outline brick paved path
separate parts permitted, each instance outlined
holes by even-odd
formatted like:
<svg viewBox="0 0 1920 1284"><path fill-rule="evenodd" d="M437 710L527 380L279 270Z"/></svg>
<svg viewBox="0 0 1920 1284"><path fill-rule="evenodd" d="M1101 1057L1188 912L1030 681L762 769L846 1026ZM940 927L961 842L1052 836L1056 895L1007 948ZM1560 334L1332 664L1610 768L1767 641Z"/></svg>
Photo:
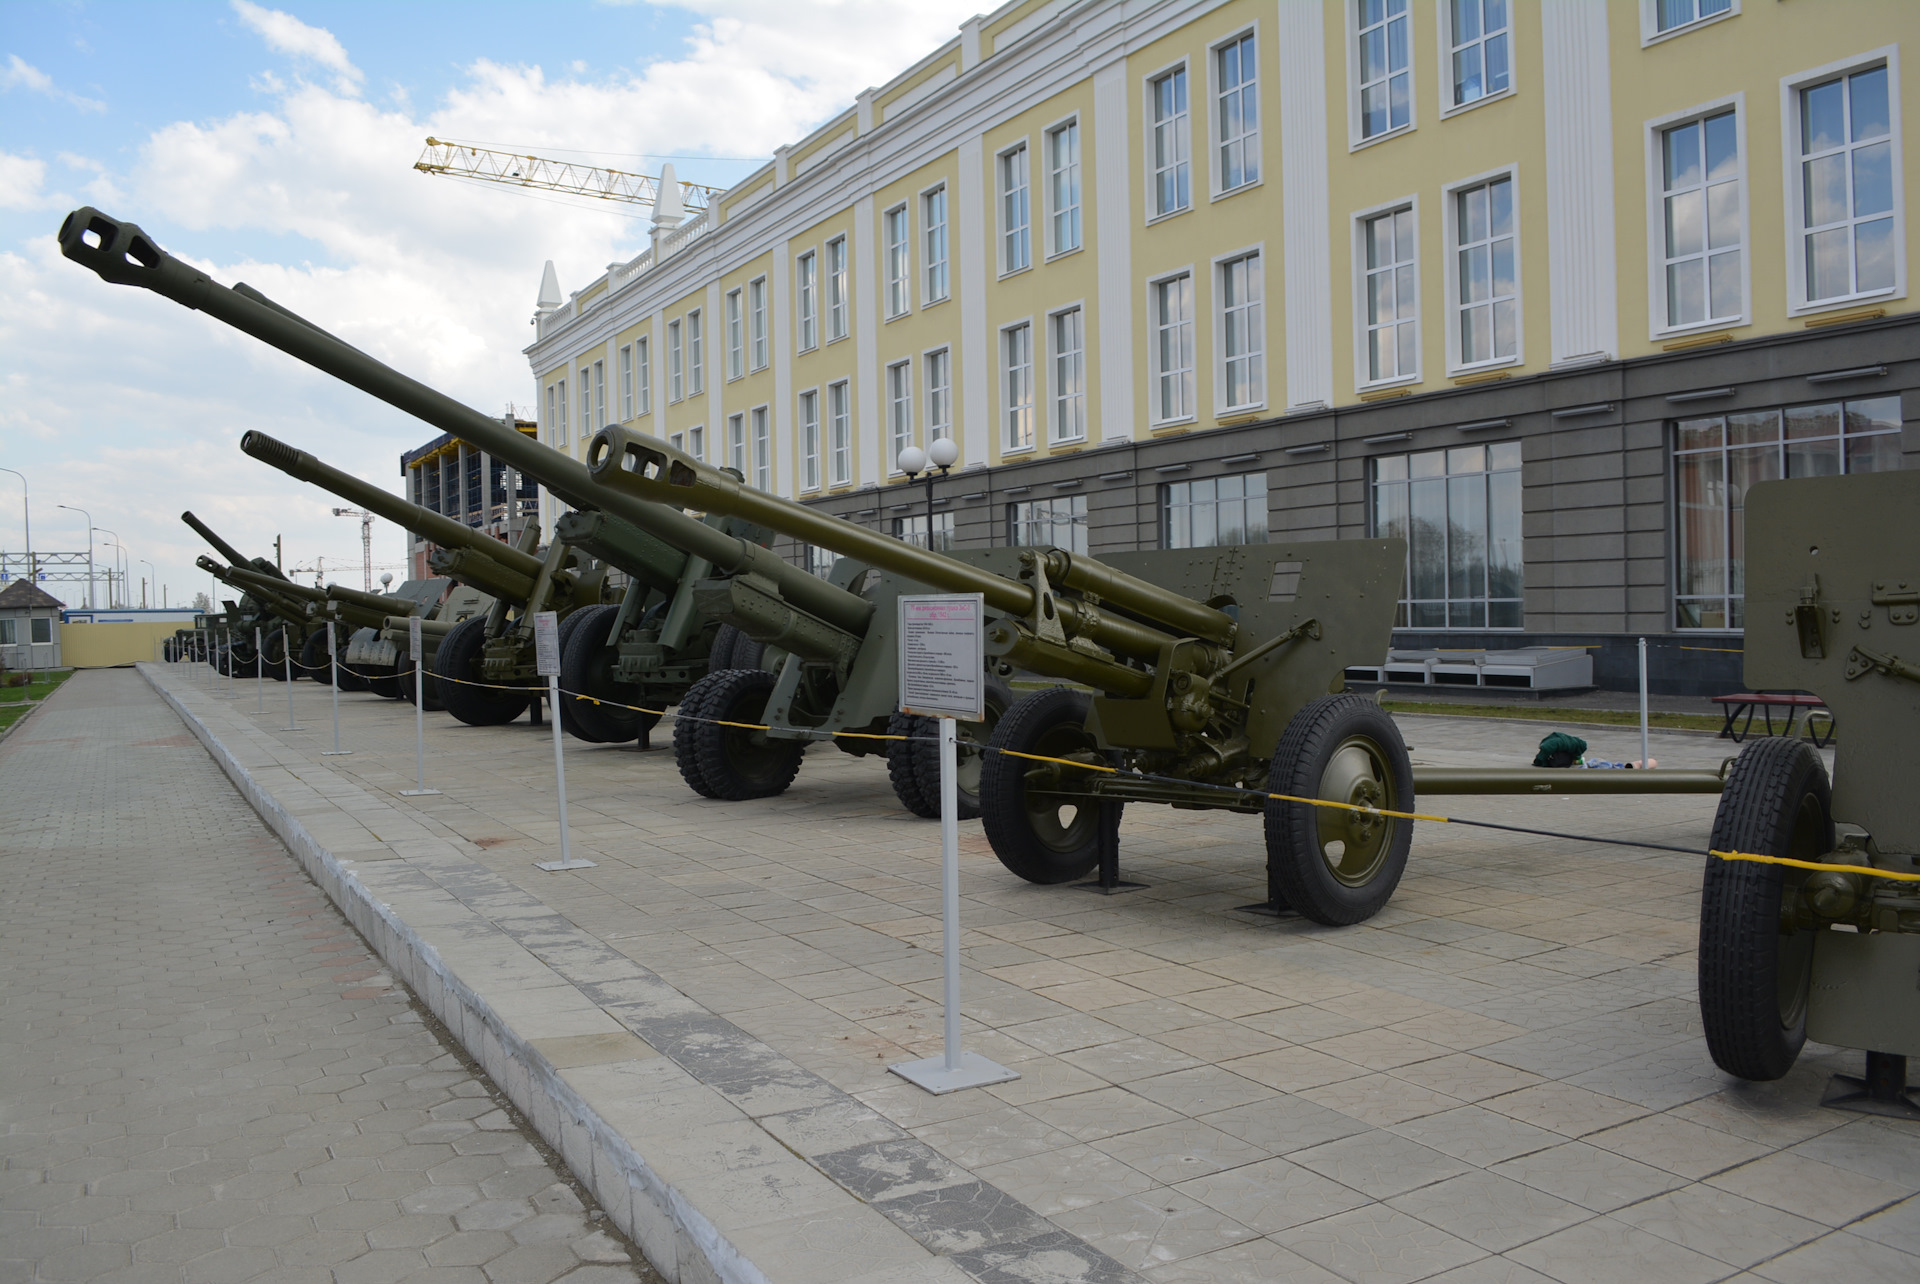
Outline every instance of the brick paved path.
<svg viewBox="0 0 1920 1284"><path fill-rule="evenodd" d="M80 673L0 749L0 1265L0 1282L100 1280L224 1284L267 1279L305 1284L635 1284L658 1279L548 1162L484 1080L440 1037L142 679L130 670Z"/></svg>

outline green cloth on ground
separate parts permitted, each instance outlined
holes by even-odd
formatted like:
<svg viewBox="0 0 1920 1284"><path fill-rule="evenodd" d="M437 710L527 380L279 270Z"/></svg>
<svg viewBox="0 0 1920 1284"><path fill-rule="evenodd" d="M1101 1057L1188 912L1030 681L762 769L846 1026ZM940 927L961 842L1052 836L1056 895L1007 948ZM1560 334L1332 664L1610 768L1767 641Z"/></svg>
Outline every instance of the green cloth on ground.
<svg viewBox="0 0 1920 1284"><path fill-rule="evenodd" d="M1536 767L1568 768L1580 759L1588 745L1580 738L1556 731L1543 739L1532 765Z"/></svg>

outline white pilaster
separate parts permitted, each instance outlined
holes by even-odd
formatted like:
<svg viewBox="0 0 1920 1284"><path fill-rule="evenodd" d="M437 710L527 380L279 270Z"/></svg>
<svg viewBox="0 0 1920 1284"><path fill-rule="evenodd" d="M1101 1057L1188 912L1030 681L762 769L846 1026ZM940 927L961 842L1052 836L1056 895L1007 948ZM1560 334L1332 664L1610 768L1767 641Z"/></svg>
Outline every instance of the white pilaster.
<svg viewBox="0 0 1920 1284"><path fill-rule="evenodd" d="M709 462L725 463L723 451L725 427L724 378L715 378L724 368L713 356L723 339L720 322L722 305L721 284L717 277L708 284L701 320L701 356L703 388L706 394L707 418L706 438ZM683 332L683 346L687 340Z"/></svg>
<svg viewBox="0 0 1920 1284"><path fill-rule="evenodd" d="M954 233L949 247L957 277L961 323L959 341L959 396L955 420L964 467L985 466L988 461L994 421L989 368L996 347L988 324L986 298L986 265L993 257L990 229L985 225L988 198L983 189L983 139L978 135L962 140L957 149L957 193L953 203Z"/></svg>
<svg viewBox="0 0 1920 1284"><path fill-rule="evenodd" d="M769 277L772 356L775 392L770 414L772 493L790 498L798 493L797 449L792 388L792 325L790 313L790 274L792 267L788 241L784 237L774 242Z"/></svg>
<svg viewBox="0 0 1920 1284"><path fill-rule="evenodd" d="M1135 323L1131 246L1131 195L1133 188L1130 155L1133 132L1129 103L1127 66L1124 60L1096 71L1093 77L1094 209L1094 248L1097 262L1098 304L1092 346L1097 365L1100 393L1100 435L1105 441L1131 440L1135 431L1135 383L1133 358Z"/></svg>
<svg viewBox="0 0 1920 1284"><path fill-rule="evenodd" d="M1618 350L1617 251L1615 237L1608 6L1577 0L1542 0L1540 11L1543 48L1542 78L1549 266L1550 359L1556 364L1611 359Z"/></svg>
<svg viewBox="0 0 1920 1284"><path fill-rule="evenodd" d="M881 476L882 444L877 346L879 317L876 276L877 264L874 197L866 195L854 204L852 263L853 281L851 322L856 340L856 431L860 444L856 479L861 486L878 484Z"/></svg>
<svg viewBox="0 0 1920 1284"><path fill-rule="evenodd" d="M1329 206L1328 111L1323 12L1321 4L1282 4L1278 55L1284 250L1285 383L1289 408L1331 404L1333 393L1330 268L1332 259Z"/></svg>

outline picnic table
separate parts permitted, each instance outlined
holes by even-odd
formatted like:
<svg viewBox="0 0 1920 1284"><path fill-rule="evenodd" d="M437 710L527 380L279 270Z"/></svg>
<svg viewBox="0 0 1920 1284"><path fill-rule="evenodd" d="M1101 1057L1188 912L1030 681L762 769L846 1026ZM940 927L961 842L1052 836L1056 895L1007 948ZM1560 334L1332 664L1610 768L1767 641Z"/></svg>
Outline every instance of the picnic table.
<svg viewBox="0 0 1920 1284"><path fill-rule="evenodd" d="M1820 697L1811 694L1774 692L1746 692L1711 697L1713 702L1721 705L1725 712L1725 724L1719 736L1740 743L1751 733L1751 725L1757 713L1763 717L1766 736L1792 736L1795 721L1801 711L1805 709L1807 734L1816 746L1823 748L1832 742L1836 725L1831 712ZM1776 733L1773 723L1774 709L1785 709L1785 726ZM1825 722L1824 734L1816 724L1816 719L1823 717Z"/></svg>

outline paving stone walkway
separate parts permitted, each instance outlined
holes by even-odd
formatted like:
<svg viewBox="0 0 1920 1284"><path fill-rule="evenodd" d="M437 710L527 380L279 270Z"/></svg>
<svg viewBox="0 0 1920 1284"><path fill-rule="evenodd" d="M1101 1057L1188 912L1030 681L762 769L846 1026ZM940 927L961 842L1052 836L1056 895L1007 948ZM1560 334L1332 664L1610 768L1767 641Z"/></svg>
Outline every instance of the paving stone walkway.
<svg viewBox="0 0 1920 1284"><path fill-rule="evenodd" d="M0 1273L0 1284L54 1281L334 1284L657 1284L658 1278L553 1164L489 1085L422 1015L142 678L130 670L79 673L0 749Z"/></svg>

